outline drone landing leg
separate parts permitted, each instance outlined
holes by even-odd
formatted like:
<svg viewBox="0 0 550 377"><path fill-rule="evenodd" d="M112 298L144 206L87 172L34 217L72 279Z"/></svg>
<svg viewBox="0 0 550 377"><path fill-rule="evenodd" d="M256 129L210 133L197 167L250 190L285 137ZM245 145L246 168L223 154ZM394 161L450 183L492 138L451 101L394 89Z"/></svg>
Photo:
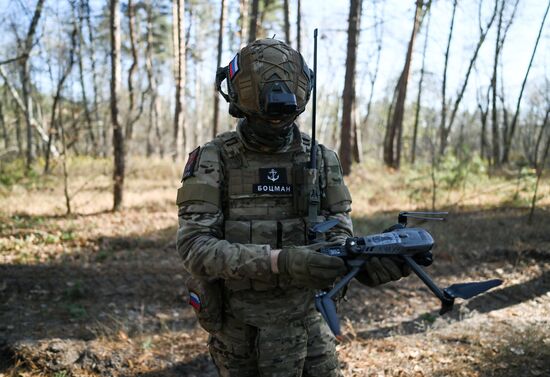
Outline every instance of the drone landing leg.
<svg viewBox="0 0 550 377"><path fill-rule="evenodd" d="M409 256L404 255L402 256L404 259L414 272L426 285L433 292L436 297L440 299L442 306L439 314L443 314L453 309L452 308L454 303L454 298L450 298L446 296L444 292L440 289L419 265Z"/></svg>

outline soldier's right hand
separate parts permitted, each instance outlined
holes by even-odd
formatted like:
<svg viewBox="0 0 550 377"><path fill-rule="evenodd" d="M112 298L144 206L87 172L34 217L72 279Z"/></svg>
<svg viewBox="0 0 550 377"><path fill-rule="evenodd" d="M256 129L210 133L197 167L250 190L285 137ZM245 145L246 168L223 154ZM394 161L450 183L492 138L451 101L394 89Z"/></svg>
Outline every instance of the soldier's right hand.
<svg viewBox="0 0 550 377"><path fill-rule="evenodd" d="M295 284L310 288L319 289L327 288L333 284L337 278L343 276L347 271L344 261L341 258L325 255L313 250L306 246L291 247L280 250L273 250L273 252L278 252L277 265L278 272L282 275L290 276Z"/></svg>

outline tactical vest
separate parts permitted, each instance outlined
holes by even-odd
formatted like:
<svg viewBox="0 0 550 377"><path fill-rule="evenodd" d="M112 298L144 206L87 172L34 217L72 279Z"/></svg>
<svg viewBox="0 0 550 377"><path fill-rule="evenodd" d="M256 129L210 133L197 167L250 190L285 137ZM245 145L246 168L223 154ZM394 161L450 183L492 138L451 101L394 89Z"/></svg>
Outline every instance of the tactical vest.
<svg viewBox="0 0 550 377"><path fill-rule="evenodd" d="M178 203L196 200L204 201L221 209L224 216L224 239L233 243L270 245L273 249L291 246L301 246L307 243L308 192L305 188L304 171L308 166L311 140L302 133L300 145L285 153L262 153L247 149L236 132L228 132L220 135L211 142L217 147L208 149L208 153L216 153L220 159L221 179L208 185L204 184L190 186L178 193ZM313 303L315 292L292 283L290 279L273 274L268 282L251 278L237 279L224 279L223 302L224 311L246 323L260 327L273 321L288 321L304 317L309 312L315 310ZM334 152L320 146L318 150L319 186L321 190L321 202L318 221L324 220L323 214L344 212L349 211L351 199L343 180L339 160ZM212 184L218 185L217 191Z"/></svg>
<svg viewBox="0 0 550 377"><path fill-rule="evenodd" d="M310 139L303 137L301 149L283 153L269 154L247 150L235 132L229 132L218 136L222 140L221 155L225 168L223 194L225 229L225 239L231 242L258 244L269 244L272 249L295 245L304 245L306 241L306 231L305 222L308 193L304 192L303 174L309 157Z"/></svg>
<svg viewBox="0 0 550 377"><path fill-rule="evenodd" d="M304 180L310 157L311 140L307 135L301 134L301 146L287 152L270 154L253 151L246 148L236 132L227 132L220 135L213 141L220 149L221 158L224 166L224 177L222 185L222 199L225 224L224 229L225 239L230 242L248 244L266 244L275 249L291 246L299 246L307 244L308 193ZM322 201L320 210L336 212L344 209L334 208L344 201L349 207L350 195L342 180L340 165L335 153L320 146L317 157ZM275 277L268 283L254 279L226 280L225 284L228 289L264 291L278 287L285 289L291 282ZM320 212L318 221L324 221ZM332 177L331 182L326 181ZM335 174L339 179L334 179Z"/></svg>

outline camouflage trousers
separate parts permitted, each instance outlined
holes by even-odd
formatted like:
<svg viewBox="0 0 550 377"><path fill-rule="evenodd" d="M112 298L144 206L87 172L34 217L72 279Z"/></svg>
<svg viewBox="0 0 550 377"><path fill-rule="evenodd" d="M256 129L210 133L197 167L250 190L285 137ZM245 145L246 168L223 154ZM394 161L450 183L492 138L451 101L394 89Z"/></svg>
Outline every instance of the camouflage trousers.
<svg viewBox="0 0 550 377"><path fill-rule="evenodd" d="M210 337L209 342L209 350L221 377L342 377L340 371L335 348L335 340L326 323L316 311L302 319L289 322L270 323L263 327L256 327L248 325L232 317L224 318L224 325L221 331Z"/></svg>

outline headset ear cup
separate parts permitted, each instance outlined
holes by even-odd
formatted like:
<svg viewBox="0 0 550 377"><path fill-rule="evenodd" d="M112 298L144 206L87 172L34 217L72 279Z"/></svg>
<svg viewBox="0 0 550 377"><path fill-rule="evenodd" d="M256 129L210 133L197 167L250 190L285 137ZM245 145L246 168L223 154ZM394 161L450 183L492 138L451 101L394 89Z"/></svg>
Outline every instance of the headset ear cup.
<svg viewBox="0 0 550 377"><path fill-rule="evenodd" d="M230 103L229 108L229 114L232 116L236 118L244 118L245 116L245 115L234 103Z"/></svg>
<svg viewBox="0 0 550 377"><path fill-rule="evenodd" d="M230 98L229 98L228 94L223 91L221 86L223 81L226 80L228 81L228 77L227 73L228 71L228 67L219 67L216 72L216 79L215 86L216 84L216 89L223 97L227 102L230 102Z"/></svg>

